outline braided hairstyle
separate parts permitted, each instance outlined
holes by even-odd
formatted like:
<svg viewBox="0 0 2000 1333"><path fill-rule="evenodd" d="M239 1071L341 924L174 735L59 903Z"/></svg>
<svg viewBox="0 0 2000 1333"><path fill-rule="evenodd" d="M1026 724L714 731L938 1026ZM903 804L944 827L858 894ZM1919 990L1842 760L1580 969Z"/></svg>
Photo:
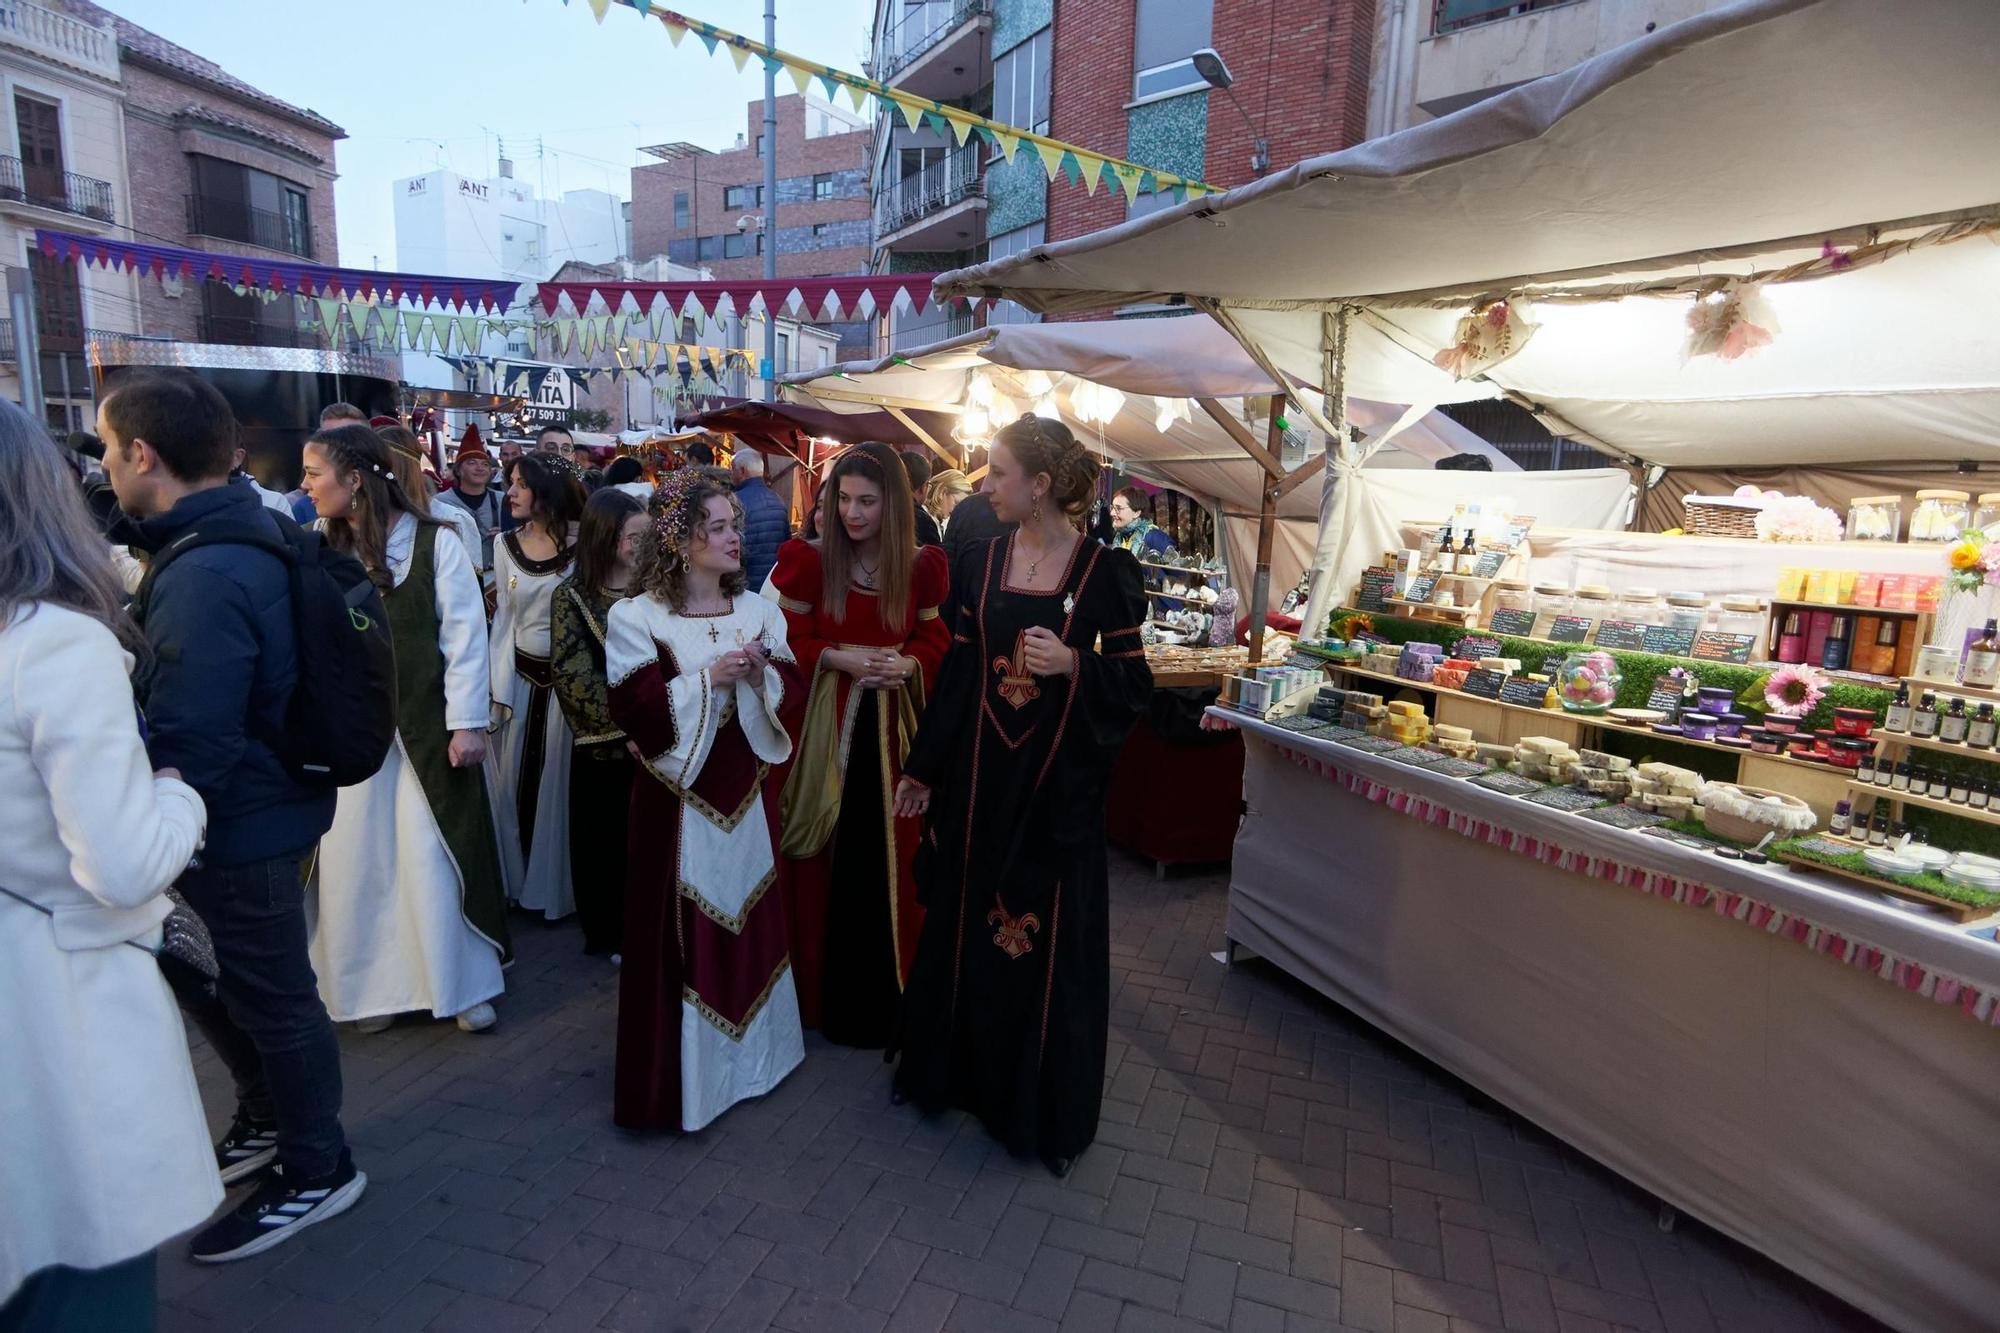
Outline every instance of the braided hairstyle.
<svg viewBox="0 0 2000 1333"><path fill-rule="evenodd" d="M726 472L690 465L671 471L654 492L645 510L653 520L652 537L640 549L635 571L636 588L668 605L676 614L685 612L687 604L688 555L696 530L705 525L707 500L717 497L728 498L739 533L743 522L743 512ZM746 590L746 576L740 565L721 577L721 592L732 599Z"/></svg>
<svg viewBox="0 0 2000 1333"><path fill-rule="evenodd" d="M397 478L391 448L374 430L362 423L344 423L322 428L307 439L307 446L318 448L338 474L354 473L360 482L349 514L322 521L329 545L358 558L379 588L386 590L394 584L386 554L388 532L401 512L418 513Z"/></svg>
<svg viewBox="0 0 2000 1333"><path fill-rule="evenodd" d="M1051 482L1048 498L1072 523L1081 526L1095 498L1101 466L1097 458L1059 420L1025 414L996 433L995 441L1004 443L1029 478L1046 473Z"/></svg>

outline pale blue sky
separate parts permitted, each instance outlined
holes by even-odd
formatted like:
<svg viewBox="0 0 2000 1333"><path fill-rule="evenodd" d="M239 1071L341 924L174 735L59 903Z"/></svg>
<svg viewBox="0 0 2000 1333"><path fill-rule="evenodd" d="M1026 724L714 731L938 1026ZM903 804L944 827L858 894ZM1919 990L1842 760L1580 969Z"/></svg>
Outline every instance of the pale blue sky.
<svg viewBox="0 0 2000 1333"><path fill-rule="evenodd" d="M326 115L349 132L337 146L340 261L353 267L396 267L390 182L440 165L477 177L494 171L495 134L506 140L518 177L545 180L549 190L599 187L629 198L629 170L641 145L684 139L712 148L727 147L744 125L744 103L762 95L762 70L753 60L740 75L725 52L711 56L692 35L676 48L657 21L615 4L601 27L579 0L360 0L298 5L259 0L99 0L108 7L214 61L263 91ZM777 0L779 47L838 67L857 70L866 54L871 0ZM679 11L752 36L761 35L763 0L681 0ZM780 75L780 95L795 91L788 77ZM547 156L537 163L537 137Z"/></svg>

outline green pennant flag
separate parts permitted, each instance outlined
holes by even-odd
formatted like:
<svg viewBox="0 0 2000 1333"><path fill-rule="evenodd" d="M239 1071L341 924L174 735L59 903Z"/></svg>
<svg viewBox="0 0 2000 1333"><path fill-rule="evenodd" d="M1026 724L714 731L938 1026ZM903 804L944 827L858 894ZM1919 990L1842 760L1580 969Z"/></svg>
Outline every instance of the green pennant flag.
<svg viewBox="0 0 2000 1333"><path fill-rule="evenodd" d="M420 350L420 332L425 320L424 312L417 310L407 310L400 312L403 338L407 346L413 350Z"/></svg>
<svg viewBox="0 0 2000 1333"><path fill-rule="evenodd" d="M1160 183L1154 172L1146 171L1139 174L1139 190L1144 193L1157 193L1160 189Z"/></svg>
<svg viewBox="0 0 2000 1333"><path fill-rule="evenodd" d="M1061 155L1061 167L1064 174L1075 184L1082 184L1094 192L1094 185L1090 184L1095 177L1086 173L1076 153L1064 151Z"/></svg>
<svg viewBox="0 0 2000 1333"><path fill-rule="evenodd" d="M569 356L577 338L579 321L574 319L554 321L555 341L559 355L565 358Z"/></svg>
<svg viewBox="0 0 2000 1333"><path fill-rule="evenodd" d="M831 71L819 76L819 80L825 92L826 100L830 102L834 101L841 86L831 77Z"/></svg>
<svg viewBox="0 0 2000 1333"><path fill-rule="evenodd" d="M783 63L775 55L760 53L760 60L768 74L777 75L784 67Z"/></svg>
<svg viewBox="0 0 2000 1333"><path fill-rule="evenodd" d="M702 29L697 29L697 34L704 44L708 53L712 56L717 48L718 40L712 33Z"/></svg>
<svg viewBox="0 0 2000 1333"><path fill-rule="evenodd" d="M476 316L463 316L455 321L458 333L458 338L461 351L475 354L482 345L481 322Z"/></svg>
<svg viewBox="0 0 2000 1333"><path fill-rule="evenodd" d="M633 6L642 17L648 16L650 9L651 0L630 0Z"/></svg>
<svg viewBox="0 0 2000 1333"><path fill-rule="evenodd" d="M320 297L314 299L319 313L321 329L330 340L336 338L341 311L341 303L337 297Z"/></svg>

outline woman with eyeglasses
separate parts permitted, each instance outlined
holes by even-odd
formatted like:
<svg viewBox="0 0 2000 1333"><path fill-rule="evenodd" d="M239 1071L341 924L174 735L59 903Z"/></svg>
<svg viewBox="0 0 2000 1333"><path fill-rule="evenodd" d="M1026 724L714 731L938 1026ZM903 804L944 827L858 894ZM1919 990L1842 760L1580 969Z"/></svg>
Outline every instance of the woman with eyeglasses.
<svg viewBox="0 0 2000 1333"><path fill-rule="evenodd" d="M0 1327L15 1333L151 1330L155 1314L155 1247L205 1220L224 1196L179 1012L154 956L172 905L164 893L188 865L205 832L204 803L173 771L154 772L142 743L130 673L146 646L122 609L124 594L104 542L45 428L12 403L0 402L0 829L0 1076Z"/></svg>
<svg viewBox="0 0 2000 1333"><path fill-rule="evenodd" d="M573 572L575 531L586 500L579 475L568 459L537 452L517 459L507 501L518 526L496 541L493 572L495 607L490 636L491 689L498 723L493 740L489 778L508 898L552 921L575 911L567 818L572 736L554 693L551 650L552 606L557 586Z"/></svg>

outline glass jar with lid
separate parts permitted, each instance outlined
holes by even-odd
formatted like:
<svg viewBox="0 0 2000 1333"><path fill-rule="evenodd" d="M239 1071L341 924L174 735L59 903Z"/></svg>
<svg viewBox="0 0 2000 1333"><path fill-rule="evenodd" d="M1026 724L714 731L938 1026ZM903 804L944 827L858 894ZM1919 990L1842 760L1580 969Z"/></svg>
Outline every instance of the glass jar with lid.
<svg viewBox="0 0 2000 1333"><path fill-rule="evenodd" d="M1977 497L1977 506L1972 517L1972 527L1987 530L2000 523L2000 492L1983 493ZM1989 537L1995 534L1989 531Z"/></svg>
<svg viewBox="0 0 2000 1333"><path fill-rule="evenodd" d="M1694 591L1674 591L1666 594L1667 623L1673 630L1699 632L1707 627L1708 613L1708 601L1704 594Z"/></svg>
<svg viewBox="0 0 2000 1333"><path fill-rule="evenodd" d="M1655 589L1644 587L1628 587L1618 601L1614 617L1620 620L1650 626L1662 626L1668 623L1666 606Z"/></svg>
<svg viewBox="0 0 2000 1333"><path fill-rule="evenodd" d="M1497 611L1518 611L1532 614L1536 607L1529 583L1526 579L1500 579L1494 584L1491 598L1492 610Z"/></svg>
<svg viewBox="0 0 2000 1333"><path fill-rule="evenodd" d="M1596 621L1612 618L1616 605L1611 589L1607 585L1588 584L1578 586L1575 591L1570 614Z"/></svg>
<svg viewBox="0 0 2000 1333"><path fill-rule="evenodd" d="M1911 542L1951 542L1971 522L1970 494L1964 491L1945 489L1926 489L1915 492L1916 504L1909 521L1908 537Z"/></svg>
<svg viewBox="0 0 2000 1333"><path fill-rule="evenodd" d="M1750 635L1762 639L1766 626L1766 604L1757 597L1737 595L1723 598L1715 619L1715 630L1721 633Z"/></svg>
<svg viewBox="0 0 2000 1333"><path fill-rule="evenodd" d="M1899 494L1890 496L1856 497L1851 500L1845 534L1846 539L1894 542L1900 540L1902 519L1902 498Z"/></svg>
<svg viewBox="0 0 2000 1333"><path fill-rule="evenodd" d="M1535 621L1531 637L1546 639L1555 618L1571 614L1573 599L1568 586L1557 581L1536 582L1533 589L1533 606Z"/></svg>

